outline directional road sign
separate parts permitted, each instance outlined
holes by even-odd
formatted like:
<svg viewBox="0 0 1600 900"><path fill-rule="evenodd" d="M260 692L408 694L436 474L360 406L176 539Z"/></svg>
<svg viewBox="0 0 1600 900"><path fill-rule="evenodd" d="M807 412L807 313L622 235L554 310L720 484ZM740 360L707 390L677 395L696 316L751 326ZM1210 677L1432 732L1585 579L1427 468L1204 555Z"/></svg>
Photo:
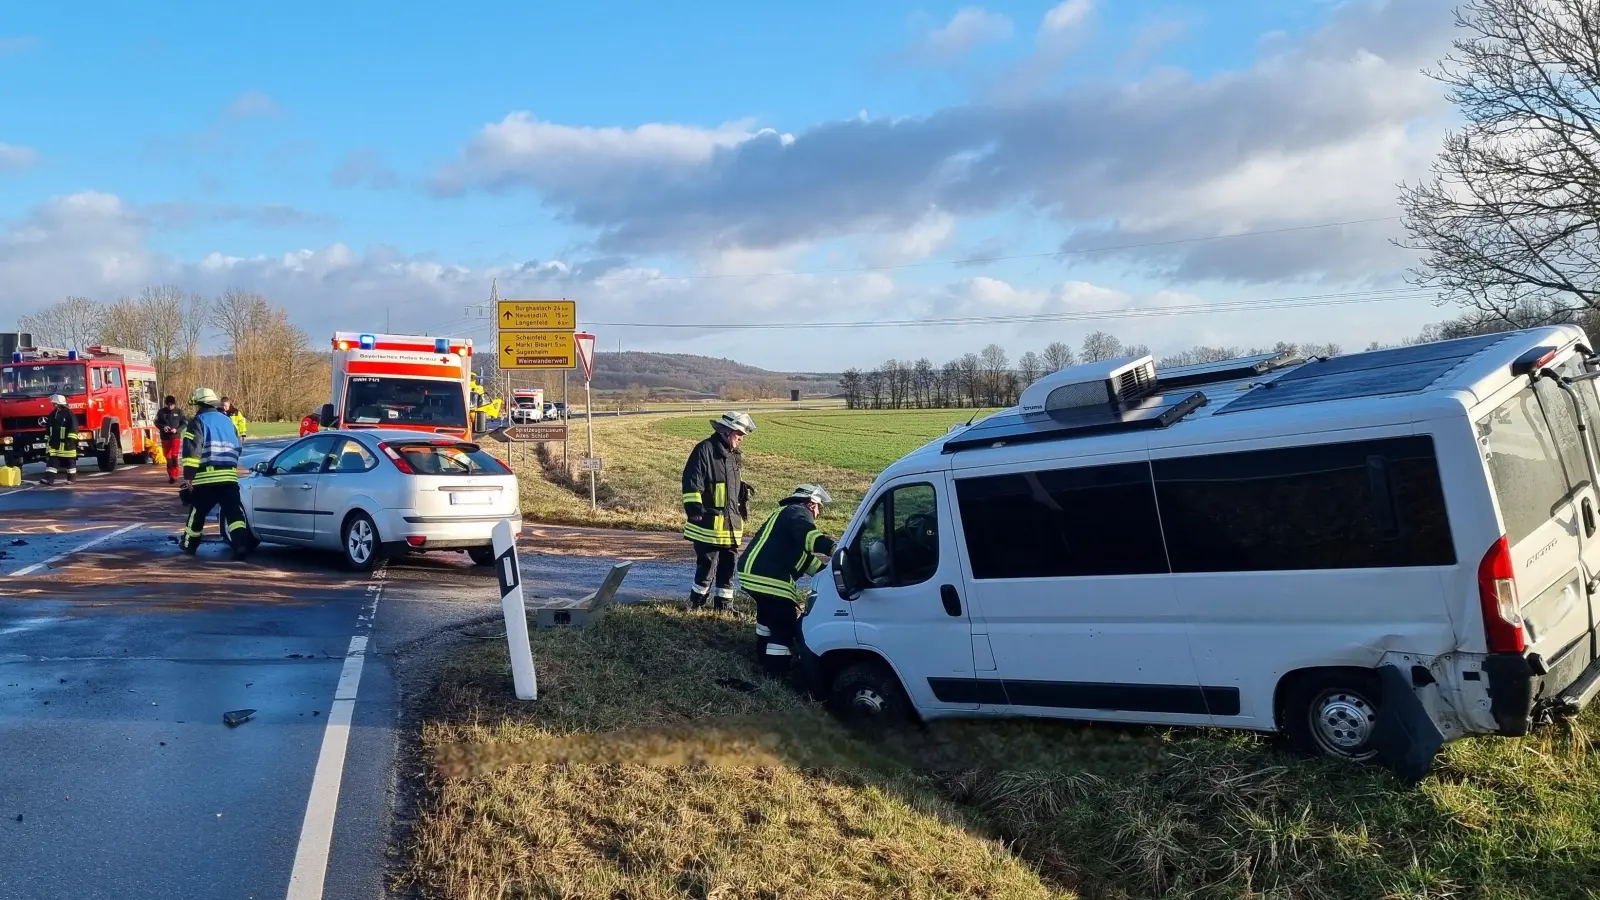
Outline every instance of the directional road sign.
<svg viewBox="0 0 1600 900"><path fill-rule="evenodd" d="M576 300L499 300L496 312L496 326L501 332L512 331L555 331L562 330L570 332L576 330Z"/></svg>
<svg viewBox="0 0 1600 900"><path fill-rule="evenodd" d="M512 425L505 428L504 435L509 441L518 442L540 442L563 441L567 440L567 426L563 423L552 424L540 423L530 423Z"/></svg>
<svg viewBox="0 0 1600 900"><path fill-rule="evenodd" d="M525 331L521 332L501 332L499 337L500 349L499 363L502 370L521 369L570 369L576 365L575 346L572 333L568 331Z"/></svg>

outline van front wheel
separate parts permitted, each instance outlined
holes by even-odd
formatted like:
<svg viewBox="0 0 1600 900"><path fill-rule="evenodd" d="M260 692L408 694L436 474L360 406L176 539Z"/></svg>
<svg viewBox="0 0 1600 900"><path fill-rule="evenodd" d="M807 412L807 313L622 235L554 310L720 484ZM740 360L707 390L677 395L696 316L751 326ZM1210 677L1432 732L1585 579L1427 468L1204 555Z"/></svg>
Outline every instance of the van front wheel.
<svg viewBox="0 0 1600 900"><path fill-rule="evenodd" d="M896 676L884 664L876 662L861 662L847 668L834 679L829 696L829 705L834 714L849 725L876 730L908 721L910 717L910 703Z"/></svg>
<svg viewBox="0 0 1600 900"><path fill-rule="evenodd" d="M1284 706L1284 731L1295 748L1304 754L1360 763L1371 762L1378 755L1373 740L1378 718L1380 693L1377 681L1367 672L1344 672L1311 673L1301 678L1286 692Z"/></svg>

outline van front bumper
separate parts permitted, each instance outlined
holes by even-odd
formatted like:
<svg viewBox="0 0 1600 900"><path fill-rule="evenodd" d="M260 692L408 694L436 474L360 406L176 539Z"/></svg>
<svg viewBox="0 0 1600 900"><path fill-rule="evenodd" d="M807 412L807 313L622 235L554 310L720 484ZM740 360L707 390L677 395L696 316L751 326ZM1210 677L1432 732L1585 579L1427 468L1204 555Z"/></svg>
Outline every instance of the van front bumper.
<svg viewBox="0 0 1600 900"><path fill-rule="evenodd" d="M803 687L813 699L824 699L826 695L821 660L806 644L804 637L803 618L801 627L796 629L796 664Z"/></svg>
<svg viewBox="0 0 1600 900"><path fill-rule="evenodd" d="M1488 683L1491 714L1497 726L1497 733L1504 736L1522 736L1528 734L1534 724L1554 718L1576 715L1600 694L1600 660L1588 660L1585 639L1552 665L1548 664L1536 654L1492 653L1484 659L1482 670Z"/></svg>

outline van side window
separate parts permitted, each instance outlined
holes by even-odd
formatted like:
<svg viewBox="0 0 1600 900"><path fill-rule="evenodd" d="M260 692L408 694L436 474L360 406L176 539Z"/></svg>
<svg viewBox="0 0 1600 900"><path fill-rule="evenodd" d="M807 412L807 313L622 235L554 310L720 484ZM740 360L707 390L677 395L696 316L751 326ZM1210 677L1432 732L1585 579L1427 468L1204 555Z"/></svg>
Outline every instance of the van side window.
<svg viewBox="0 0 1600 900"><path fill-rule="evenodd" d="M899 486L881 496L865 520L856 540L857 552L870 576L874 565L888 565L887 579L878 581L876 587L910 586L933 578L938 568L939 548L936 492L931 484L919 483Z"/></svg>
<svg viewBox="0 0 1600 900"><path fill-rule="evenodd" d="M1174 573L1302 570L1451 565L1456 559L1432 440L1427 435L1156 460L1152 464L1168 551Z"/></svg>
<svg viewBox="0 0 1600 900"><path fill-rule="evenodd" d="M1514 545L1550 520L1569 492L1563 473L1562 458L1534 391L1529 387L1520 392L1477 423L1479 443L1489 468L1494 491L1502 513L1510 542Z"/></svg>
<svg viewBox="0 0 1600 900"><path fill-rule="evenodd" d="M1032 578L1166 573L1168 569L1148 463L1141 462L1071 469L1013 473L957 480L957 496L973 577L980 579Z"/></svg>

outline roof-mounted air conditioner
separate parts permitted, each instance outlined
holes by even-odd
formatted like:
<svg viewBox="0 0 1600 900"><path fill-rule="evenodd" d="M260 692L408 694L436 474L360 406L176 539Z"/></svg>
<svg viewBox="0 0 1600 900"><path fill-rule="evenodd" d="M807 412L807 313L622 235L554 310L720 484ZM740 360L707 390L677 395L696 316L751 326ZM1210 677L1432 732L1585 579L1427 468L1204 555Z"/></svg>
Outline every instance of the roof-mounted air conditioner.
<svg viewBox="0 0 1600 900"><path fill-rule="evenodd" d="M1066 368L1043 377L1023 391L1019 404L1019 412L1024 415L1046 415L1057 411L1133 401L1147 396L1154 392L1157 382L1153 357L1147 356L1104 360Z"/></svg>

